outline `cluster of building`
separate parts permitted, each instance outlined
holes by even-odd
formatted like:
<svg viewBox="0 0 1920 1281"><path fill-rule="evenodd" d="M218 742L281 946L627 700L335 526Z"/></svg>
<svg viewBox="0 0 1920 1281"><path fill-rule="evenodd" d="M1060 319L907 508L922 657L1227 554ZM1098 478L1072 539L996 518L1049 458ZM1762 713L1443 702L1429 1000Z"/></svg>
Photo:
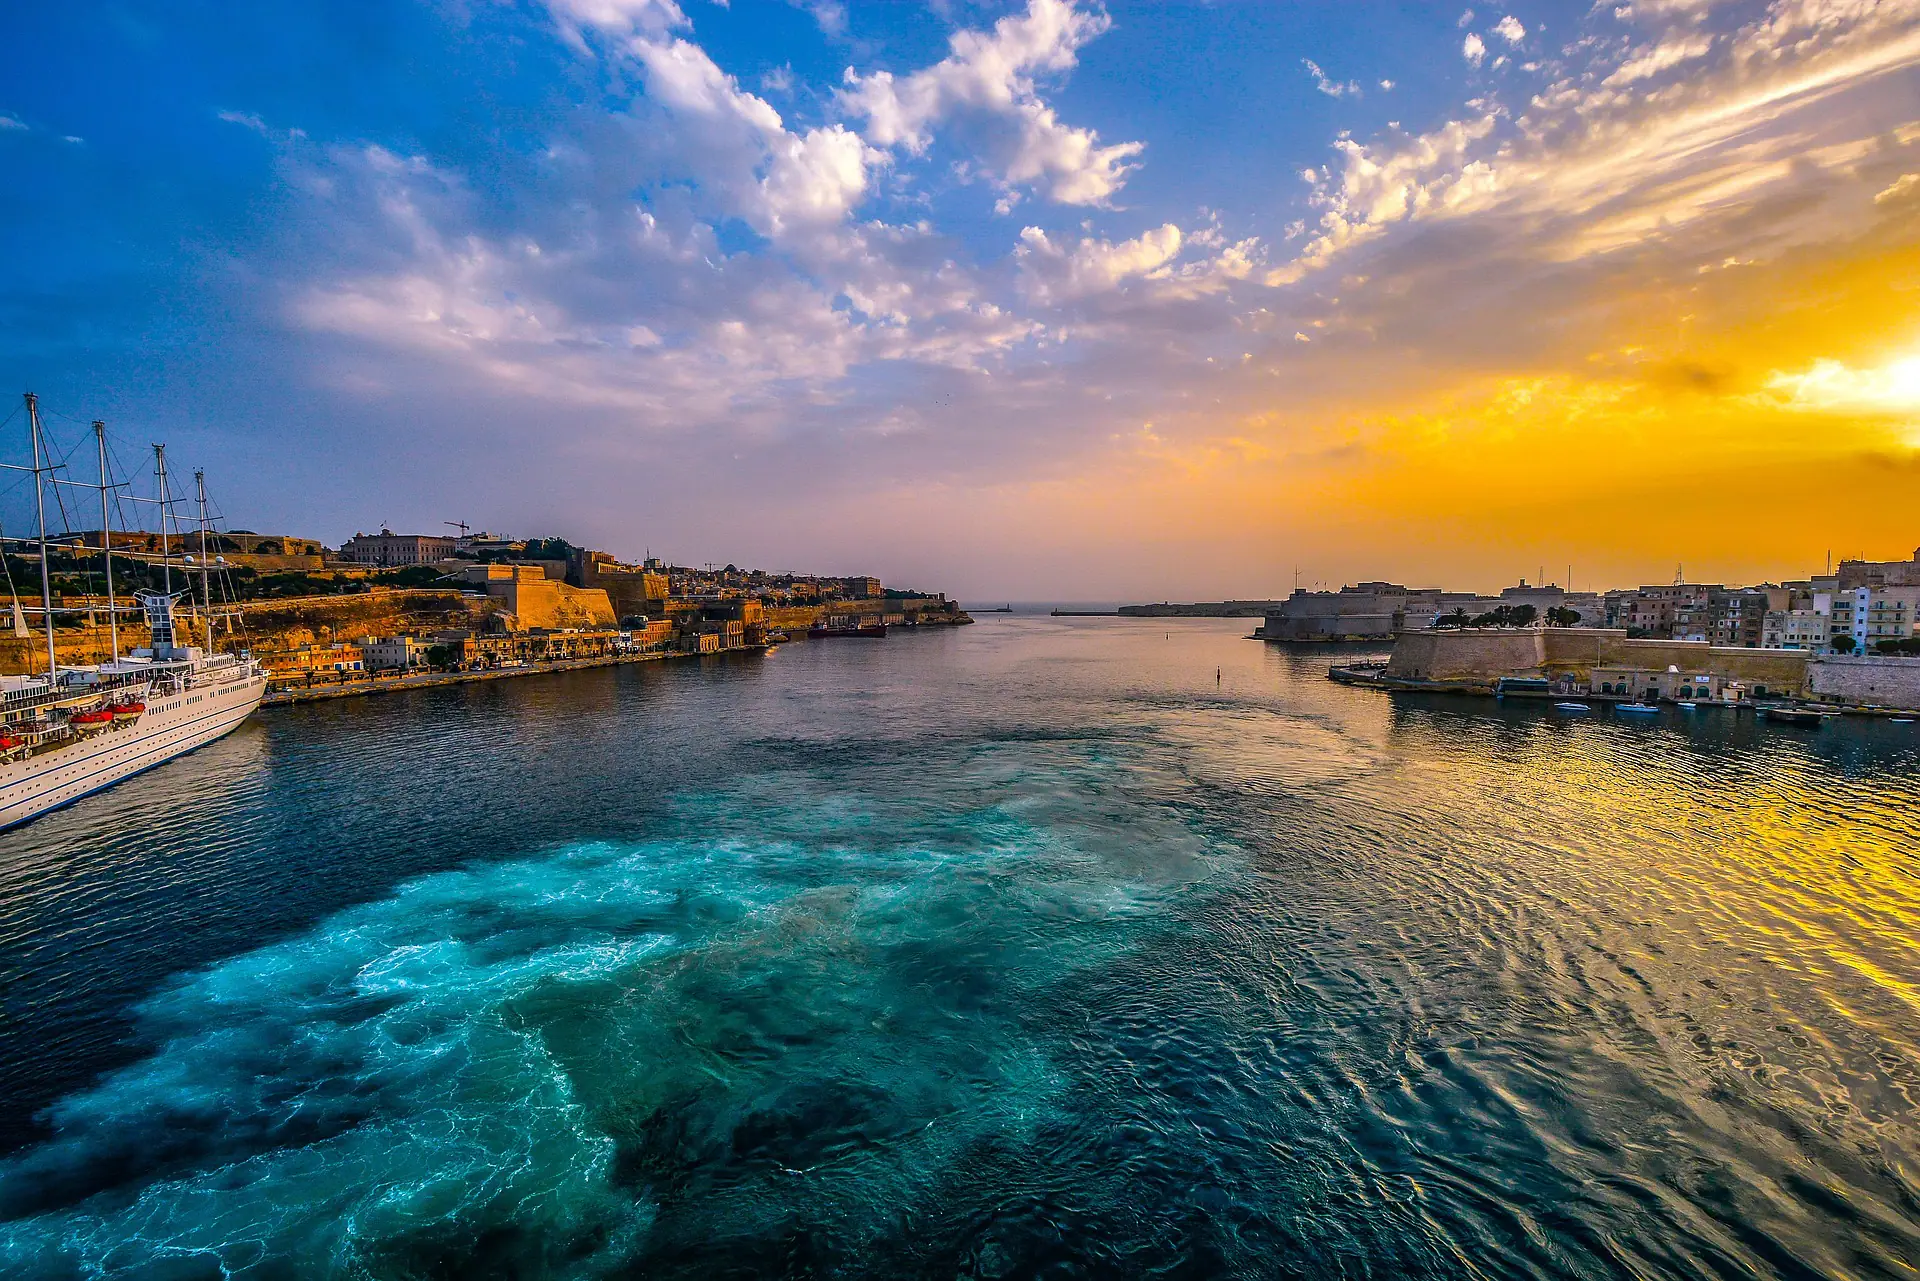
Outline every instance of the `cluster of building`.
<svg viewBox="0 0 1920 1281"><path fill-rule="evenodd" d="M552 567L555 576L577 584L585 566L600 565L612 574L656 574L660 583L655 599L678 597L750 598L776 604L816 604L841 600L879 599L886 594L879 578L865 575L837 577L742 569L730 564L721 569L672 566L652 557L636 565L623 564L610 554L566 546L563 557L542 556L542 552L554 546L556 540L519 540L484 532L451 536L400 534L384 529L377 534L357 533L339 548L338 560L356 567L388 569L425 565L455 565L462 560L504 561Z"/></svg>
<svg viewBox="0 0 1920 1281"><path fill-rule="evenodd" d="M651 558L635 563L558 540L516 540L482 532L451 536L399 534L383 529L378 535L356 534L330 560L362 569L436 567L447 585L488 600L477 612L478 626L296 646L263 654L268 669L281 679L338 679L422 669L476 671L545 662L675 654L709 654L764 647L784 636L816 626L927 625L972 621L944 596L887 592L875 576L837 577L675 567Z"/></svg>
<svg viewBox="0 0 1920 1281"><path fill-rule="evenodd" d="M1298 591L1267 613L1258 635L1274 641L1385 640L1406 632L1442 628L1535 623L1622 630L1628 638L1700 642L1719 647L1801 651L1812 655L1920 652L1920 549L1910 561L1844 560L1837 570L1804 580L1745 587L1679 582L1603 592L1573 592L1556 585L1517 584L1493 597L1372 581L1332 591Z"/></svg>
<svg viewBox="0 0 1920 1281"><path fill-rule="evenodd" d="M610 629L543 629L527 632L477 632L471 629L441 629L423 635L367 636L355 640L308 644L289 649L269 651L260 656L271 677L280 682L313 678L338 679L424 670L475 671L511 668L546 662L612 658L625 655L666 652L667 637Z"/></svg>

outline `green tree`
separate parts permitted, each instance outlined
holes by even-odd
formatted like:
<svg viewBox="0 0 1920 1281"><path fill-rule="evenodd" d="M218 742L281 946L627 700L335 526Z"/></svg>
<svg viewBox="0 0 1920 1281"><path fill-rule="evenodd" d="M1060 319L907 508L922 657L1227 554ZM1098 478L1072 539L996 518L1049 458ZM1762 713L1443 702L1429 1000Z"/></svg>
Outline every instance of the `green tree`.
<svg viewBox="0 0 1920 1281"><path fill-rule="evenodd" d="M1846 655L1852 653L1856 647L1855 639L1849 635L1841 635L1833 638L1831 642L1831 649L1837 654Z"/></svg>
<svg viewBox="0 0 1920 1281"><path fill-rule="evenodd" d="M575 548L565 538L530 538L520 556L528 560L566 560Z"/></svg>

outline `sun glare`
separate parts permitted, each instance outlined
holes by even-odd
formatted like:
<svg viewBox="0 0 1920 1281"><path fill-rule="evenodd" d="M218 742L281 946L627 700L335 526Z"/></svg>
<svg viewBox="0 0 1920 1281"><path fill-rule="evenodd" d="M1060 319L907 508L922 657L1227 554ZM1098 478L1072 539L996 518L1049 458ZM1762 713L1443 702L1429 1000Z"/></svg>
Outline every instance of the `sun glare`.
<svg viewBox="0 0 1920 1281"><path fill-rule="evenodd" d="M1789 407L1814 411L1906 415L1920 415L1920 355L1907 355L1877 367L1856 369L1834 359L1817 359L1803 374L1775 373L1768 383L1769 390L1784 393Z"/></svg>

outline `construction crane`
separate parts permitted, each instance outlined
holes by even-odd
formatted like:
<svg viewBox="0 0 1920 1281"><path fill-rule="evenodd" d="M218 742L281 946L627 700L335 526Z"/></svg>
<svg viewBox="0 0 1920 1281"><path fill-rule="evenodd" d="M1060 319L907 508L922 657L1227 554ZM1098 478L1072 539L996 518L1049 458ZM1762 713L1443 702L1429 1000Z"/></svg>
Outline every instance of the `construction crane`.
<svg viewBox="0 0 1920 1281"><path fill-rule="evenodd" d="M460 538L465 539L468 535L472 526L463 521L442 521L443 524L457 529L460 533Z"/></svg>

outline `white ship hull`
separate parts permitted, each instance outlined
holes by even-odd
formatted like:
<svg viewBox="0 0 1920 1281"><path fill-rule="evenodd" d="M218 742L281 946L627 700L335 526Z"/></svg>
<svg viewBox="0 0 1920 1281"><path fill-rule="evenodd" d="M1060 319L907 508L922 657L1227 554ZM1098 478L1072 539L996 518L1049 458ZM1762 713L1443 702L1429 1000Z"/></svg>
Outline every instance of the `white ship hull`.
<svg viewBox="0 0 1920 1281"><path fill-rule="evenodd" d="M250 670L238 679L193 685L177 693L155 694L137 721L127 726L102 730L63 747L0 765L0 831L110 786L127 777L162 764L231 732L258 707L266 690L265 675Z"/></svg>

